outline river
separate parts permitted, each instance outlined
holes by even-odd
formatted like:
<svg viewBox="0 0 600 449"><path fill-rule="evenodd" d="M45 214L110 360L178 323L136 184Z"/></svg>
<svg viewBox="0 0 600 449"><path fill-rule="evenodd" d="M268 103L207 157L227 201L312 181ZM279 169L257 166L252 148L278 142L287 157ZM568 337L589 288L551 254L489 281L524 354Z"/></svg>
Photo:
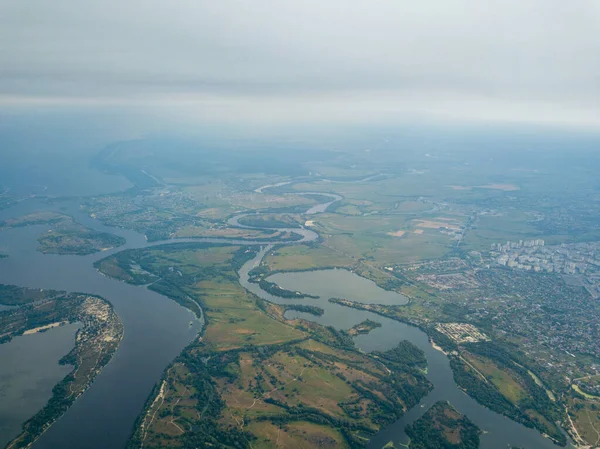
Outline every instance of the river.
<svg viewBox="0 0 600 449"><path fill-rule="evenodd" d="M248 272L258 264L269 248L265 248L252 260L246 263L240 270L240 281L243 286L261 298L280 304L291 303L313 305L323 308L326 313L317 317L306 313L291 311L285 315L289 318L299 317L341 329L347 329L367 319L379 322L382 326L355 338L356 346L367 353L374 350L383 351L394 348L400 340L408 340L425 352L428 364L428 378L435 389L400 419L372 438L369 447L379 449L390 441L404 445L409 441L403 429L425 413L431 405L440 400L447 400L485 432L481 437L481 449L505 449L514 445L526 449L549 449L558 447L538 432L523 426L482 406L458 388L454 381L448 358L444 353L433 348L426 334L418 328L369 312L341 306L327 301L332 296L342 297L367 303L402 304L406 302L405 297L382 289L373 283L345 270L322 270L306 272L279 273L267 278L283 288L319 296L319 299L306 298L290 300L271 295L264 291L257 284L248 282ZM343 284L327 283L327 276L344 282Z"/></svg>
<svg viewBox="0 0 600 449"><path fill-rule="evenodd" d="M184 239L147 243L143 235L133 231L108 227L82 213L74 201L47 204L32 199L0 212L0 220L39 210L53 210L72 215L77 221L96 230L108 232L124 237L128 242L119 248L87 256L45 255L36 251L36 237L49 226L41 225L0 231L0 250L8 254L8 258L0 260L0 283L23 286L85 292L102 296L112 303L125 328L124 337L119 349L91 386L59 420L34 444L34 448L58 448L99 449L124 447L132 431L134 423L151 391L167 366L198 334L202 325L190 311L165 297L142 286L134 286L104 276L92 267L95 261L122 250L176 242L207 242L245 244L266 244L261 242L214 238ZM357 346L365 351L390 349L405 338L425 351L428 361L428 376L435 389L401 419L372 438L370 446L378 448L390 440L405 441L404 426L419 417L436 401L446 399L484 430L481 448L498 449L513 445L529 449L548 449L557 447L537 432L522 426L481 406L456 387L446 355L433 349L422 330L367 312L347 308L327 302L330 296L347 297L348 290L331 288L332 282L326 283L326 277L351 276L350 285L360 285L360 297L374 303L396 301L400 303L407 301L404 297L383 290L372 283L342 269L337 273L314 271L312 276L322 278L309 293L321 296L319 300L294 300L295 303L317 304L326 310L321 318L294 312L298 316L342 329L346 329L368 318L383 324L369 334L356 337ZM248 271L260 262L269 247L265 247L254 259L246 263L239 271L241 285L264 299L279 303L287 301L270 295L248 281ZM284 287L298 281L306 285L305 273L278 274L276 280ZM342 197L319 193L333 200L310 209L310 213L323 213L328 206ZM301 233L304 241L311 241L319 237L313 231L305 229L279 229Z"/></svg>

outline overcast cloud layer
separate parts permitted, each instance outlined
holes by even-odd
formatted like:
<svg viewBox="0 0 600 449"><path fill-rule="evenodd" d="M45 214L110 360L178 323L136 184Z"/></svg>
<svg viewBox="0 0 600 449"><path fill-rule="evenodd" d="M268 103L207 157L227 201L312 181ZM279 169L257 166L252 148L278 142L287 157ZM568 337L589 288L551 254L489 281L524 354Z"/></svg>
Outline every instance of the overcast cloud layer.
<svg viewBox="0 0 600 449"><path fill-rule="evenodd" d="M1 0L0 5L0 107L81 106L118 106L162 110L201 120L300 122L386 122L419 119L548 123L600 127L600 0L504 0L500 1L390 0L355 1L351 0L161 0L93 1Z"/></svg>

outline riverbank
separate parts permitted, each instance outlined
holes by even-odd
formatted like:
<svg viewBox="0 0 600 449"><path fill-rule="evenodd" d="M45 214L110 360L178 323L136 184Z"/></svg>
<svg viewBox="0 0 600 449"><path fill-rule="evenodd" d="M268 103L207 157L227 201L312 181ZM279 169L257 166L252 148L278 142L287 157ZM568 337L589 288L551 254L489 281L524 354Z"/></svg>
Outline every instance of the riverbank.
<svg viewBox="0 0 600 449"><path fill-rule="evenodd" d="M35 333L47 331L55 327L69 323L79 323L80 327L76 335L74 348L60 360L60 364L73 366L73 370L52 389L52 396L46 405L35 415L24 423L22 432L7 445L7 449L18 448L28 448L63 414L92 383L94 379L111 359L123 337L123 326L110 304L102 298L78 294L72 294L36 303L34 307L22 306L10 312L8 317L4 318L5 324L13 329L16 334L30 335ZM51 323L30 328L30 323L51 321ZM58 317L69 317L69 321L53 321ZM35 317L35 321L30 318L33 313ZM22 328L14 327L21 323Z"/></svg>
<svg viewBox="0 0 600 449"><path fill-rule="evenodd" d="M199 299L205 312L206 324L200 340L189 345L167 371L161 384L171 387L156 389L140 419L130 447L166 445L170 434L180 441L199 446L227 442L248 448L248 432L260 439L269 437L272 429L285 424L279 437L292 447L318 440L325 435L332 441L356 447L364 447L364 435L372 435L384 425L390 423L419 401L431 388L421 370L405 365L393 365L384 354L376 359L356 349L351 338L344 332L302 319L287 320L282 316L286 307L259 299L240 285L237 273L232 280L233 269L248 270L264 253L253 253L241 268L234 266L240 248L227 248L232 259L223 261L223 247L190 247L170 250L163 258L182 274L168 278L175 287ZM212 260L210 276L197 283L188 283L187 272L198 273L199 267L190 267L187 261L191 259ZM162 259L156 255L152 265L155 272L161 272ZM180 429L197 428L195 435ZM176 415L171 412L176 404L180 411ZM215 262L218 253L222 262ZM303 429L301 434L293 429Z"/></svg>

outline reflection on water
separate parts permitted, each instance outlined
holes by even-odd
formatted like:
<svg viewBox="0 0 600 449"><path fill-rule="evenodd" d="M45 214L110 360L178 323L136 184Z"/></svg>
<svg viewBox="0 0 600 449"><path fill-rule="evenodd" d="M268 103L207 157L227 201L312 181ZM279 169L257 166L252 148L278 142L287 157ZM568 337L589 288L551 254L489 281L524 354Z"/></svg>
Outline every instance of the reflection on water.
<svg viewBox="0 0 600 449"><path fill-rule="evenodd" d="M58 361L74 347L78 324L73 323L44 332L16 337L9 342L0 345L0 403L0 447L4 447L8 442L20 433L22 423L33 415L45 405L52 395L52 388L74 368L69 365L59 365Z"/></svg>

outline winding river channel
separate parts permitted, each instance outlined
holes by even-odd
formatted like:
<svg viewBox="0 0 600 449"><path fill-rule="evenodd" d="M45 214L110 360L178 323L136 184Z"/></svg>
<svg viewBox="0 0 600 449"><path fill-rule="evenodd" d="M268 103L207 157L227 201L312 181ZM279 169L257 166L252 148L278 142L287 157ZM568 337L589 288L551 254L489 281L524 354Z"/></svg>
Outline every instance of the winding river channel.
<svg viewBox="0 0 600 449"><path fill-rule="evenodd" d="M148 243L143 235L133 231L108 227L82 213L75 201L47 204L37 200L28 200L0 212L0 220L43 210L53 210L71 215L79 222L91 228L125 237L127 243L119 248L87 256L45 255L36 251L36 237L49 226L43 225L11 229L0 232L0 249L10 257L0 260L0 283L32 287L84 292L104 297L112 303L125 328L123 341L113 358L97 377L92 385L58 421L34 444L34 448L89 449L124 448L132 431L134 423L153 387L169 364L199 333L202 323L191 312L165 297L142 286L135 286L103 276L93 266L94 262L119 251L168 243L197 242L233 243L243 245L258 244L265 245L255 258L246 263L239 271L241 285L258 296L277 303L290 301L270 295L248 280L248 272L259 263L270 248L270 243L242 240L210 238L182 239ZM313 304L325 309L325 314L319 317L291 311L289 317L297 316L341 329L346 329L368 318L381 323L382 327L355 338L357 346L365 352L393 348L402 340L408 340L426 352L428 363L428 377L435 389L401 419L382 431L371 440L370 447L380 448L391 440L404 444L408 441L403 429L422 415L435 401L448 400L483 430L481 448L496 449L518 446L527 449L548 449L558 447L534 430L529 429L483 407L464 393L455 385L447 356L432 347L425 333L417 328L368 312L343 307L326 301L332 296L349 298L374 303L407 303L402 295L384 291L373 283L345 270L323 270L307 273L280 273L271 278L284 288L293 288L303 285L302 292L319 295L320 299L294 299L294 303ZM309 215L324 212L330 204L342 198L337 194L310 192L332 199L308 210ZM313 230L303 229L278 229L295 232L303 236L296 243L315 240L318 236ZM237 216L229 222L239 225Z"/></svg>

